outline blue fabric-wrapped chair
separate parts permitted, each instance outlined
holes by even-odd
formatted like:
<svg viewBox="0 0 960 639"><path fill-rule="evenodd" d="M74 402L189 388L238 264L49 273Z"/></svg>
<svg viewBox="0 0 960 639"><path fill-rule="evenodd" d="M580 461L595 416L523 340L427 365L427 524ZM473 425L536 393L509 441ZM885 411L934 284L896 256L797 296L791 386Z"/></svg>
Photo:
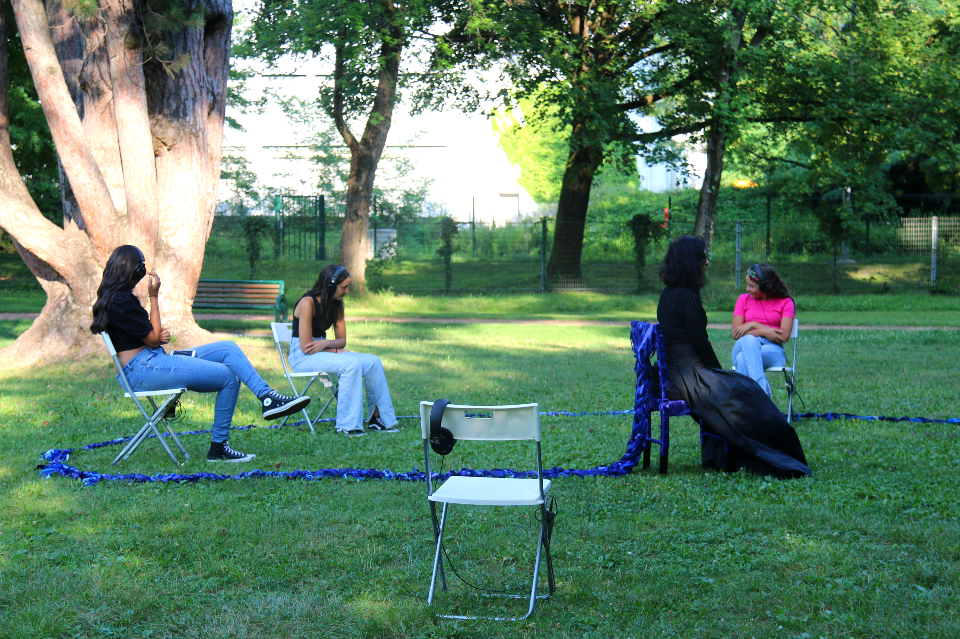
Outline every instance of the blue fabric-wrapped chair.
<svg viewBox="0 0 960 639"><path fill-rule="evenodd" d="M631 324L631 341L636 359L635 371L637 375L634 414L634 431L639 433L639 442L642 448L643 456L642 468L650 468L651 444L658 444L660 448L659 474L667 474L669 450L669 422L671 417L677 417L691 414L689 407L683 400L668 399L669 382L667 374L667 362L662 333L659 325L634 320ZM655 411L660 413L660 439L653 439L652 434L652 413ZM704 436L716 436L704 433L701 427L701 441Z"/></svg>

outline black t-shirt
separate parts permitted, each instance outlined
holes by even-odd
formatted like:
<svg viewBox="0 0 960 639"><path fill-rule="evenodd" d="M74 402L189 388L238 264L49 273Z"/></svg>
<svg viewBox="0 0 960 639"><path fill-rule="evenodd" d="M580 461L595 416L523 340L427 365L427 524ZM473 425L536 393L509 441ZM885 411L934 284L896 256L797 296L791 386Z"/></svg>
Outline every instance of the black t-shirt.
<svg viewBox="0 0 960 639"><path fill-rule="evenodd" d="M107 332L117 352L135 349L144 346L143 340L153 329L148 313L142 306L138 298L129 291L118 293L114 298L108 310L109 320Z"/></svg>

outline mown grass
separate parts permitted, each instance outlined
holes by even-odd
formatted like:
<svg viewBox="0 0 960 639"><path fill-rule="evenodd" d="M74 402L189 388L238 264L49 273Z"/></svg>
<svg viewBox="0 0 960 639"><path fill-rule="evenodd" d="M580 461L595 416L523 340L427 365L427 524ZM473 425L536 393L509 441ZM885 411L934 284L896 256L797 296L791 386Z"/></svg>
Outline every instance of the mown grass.
<svg viewBox="0 0 960 639"><path fill-rule="evenodd" d="M0 637L875 637L960 635L960 529L954 480L960 467L955 425L803 420L797 426L815 477L782 482L701 470L696 429L689 419L674 419L670 474L639 470L620 478L558 479L553 486L560 505L553 546L558 584L557 595L524 624L438 621L433 612L504 612L503 603L474 598L449 570L450 594L440 594L435 608L425 607L433 551L423 484L399 482L249 480L187 484L141 484L105 481L87 488L68 478L41 480L35 467L42 451L106 440L135 430L137 419L119 393L106 357L53 368L0 372ZM539 402L544 410L611 410L631 407L635 380L628 331L614 326L429 325L358 322L351 325L351 347L382 355L399 415L414 415L419 400L443 397L474 403ZM956 416L960 335L952 331L839 331L807 331L801 346L801 387L807 410L946 418ZM347 440L322 427L316 436L300 428L259 429L234 435L235 446L258 454L254 464L216 469L228 473L255 468L282 470L350 467L407 470L423 466L417 421L404 419L402 433ZM524 588L536 525L529 512L479 512L461 506L452 516L448 549L460 575L478 586ZM619 458L630 430L629 417L543 418L546 465L586 468ZM116 469L108 466L117 448L75 454L70 462L85 469L146 474L211 470L203 460L209 436L184 438L193 460L176 469L151 442ZM244 337L238 341L272 384L283 382L270 340ZM182 430L208 427L213 396L190 394ZM493 464L492 451L460 445L445 462L448 469ZM254 398L244 390L235 424L261 423ZM732 346L725 330L710 333L723 362ZM523 467L528 448L514 447L500 466ZM28 324L1 322L0 347Z"/></svg>
<svg viewBox="0 0 960 639"><path fill-rule="evenodd" d="M655 320L658 294L636 295L613 295L597 293L574 293L446 296L398 294L387 292L352 296L347 299L347 314L352 317L441 318L475 318L479 320L518 319L554 319L582 321L610 321ZM803 295L796 298L798 316L804 324L890 326L960 326L960 297L923 294L901 294L897 295L863 295L857 296ZM741 291L725 291L709 286L704 293L704 301L710 322L729 322L736 299ZM11 291L0 291L0 308L3 312L36 313L42 309L45 299L42 291ZM287 297L292 307L299 292L290 292ZM226 315L244 315L242 311L230 310ZM245 314L263 315L264 311L253 311ZM196 311L209 314L208 310Z"/></svg>

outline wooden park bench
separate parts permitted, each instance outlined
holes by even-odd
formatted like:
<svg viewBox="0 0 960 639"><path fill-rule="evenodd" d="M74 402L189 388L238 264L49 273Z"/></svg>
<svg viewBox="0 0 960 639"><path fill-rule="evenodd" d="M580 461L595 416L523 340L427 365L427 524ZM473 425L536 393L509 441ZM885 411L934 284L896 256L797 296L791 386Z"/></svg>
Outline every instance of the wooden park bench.
<svg viewBox="0 0 960 639"><path fill-rule="evenodd" d="M252 280L222 280L200 279L192 308L221 309L253 309L274 310L276 322L286 321L288 308L284 290L284 281Z"/></svg>

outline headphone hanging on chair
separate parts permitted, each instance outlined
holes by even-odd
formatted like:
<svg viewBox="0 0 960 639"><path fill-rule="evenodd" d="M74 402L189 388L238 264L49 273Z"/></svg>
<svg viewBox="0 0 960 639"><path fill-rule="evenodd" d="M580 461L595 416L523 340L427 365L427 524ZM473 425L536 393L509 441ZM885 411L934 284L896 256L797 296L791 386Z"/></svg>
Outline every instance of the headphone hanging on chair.
<svg viewBox="0 0 960 639"><path fill-rule="evenodd" d="M766 294L770 292L768 288L762 271L759 264L755 264L750 267L749 271L753 273L753 277L751 277L757 284L760 292Z"/></svg>
<svg viewBox="0 0 960 639"><path fill-rule="evenodd" d="M453 434L449 429L442 427L442 419L445 408L450 404L450 401L445 399L438 399L433 404L430 419L430 444L433 451L437 454L443 456L449 454L453 449L457 441Z"/></svg>
<svg viewBox="0 0 960 639"><path fill-rule="evenodd" d="M332 277L330 279L326 284L328 294L332 295L336 291L337 281L341 274L346 271L345 266L338 266Z"/></svg>
<svg viewBox="0 0 960 639"><path fill-rule="evenodd" d="M135 285L146 276L147 272L145 261L145 257L142 251L138 247L134 247L139 255L140 259L140 263L135 268L132 275L132 283Z"/></svg>

